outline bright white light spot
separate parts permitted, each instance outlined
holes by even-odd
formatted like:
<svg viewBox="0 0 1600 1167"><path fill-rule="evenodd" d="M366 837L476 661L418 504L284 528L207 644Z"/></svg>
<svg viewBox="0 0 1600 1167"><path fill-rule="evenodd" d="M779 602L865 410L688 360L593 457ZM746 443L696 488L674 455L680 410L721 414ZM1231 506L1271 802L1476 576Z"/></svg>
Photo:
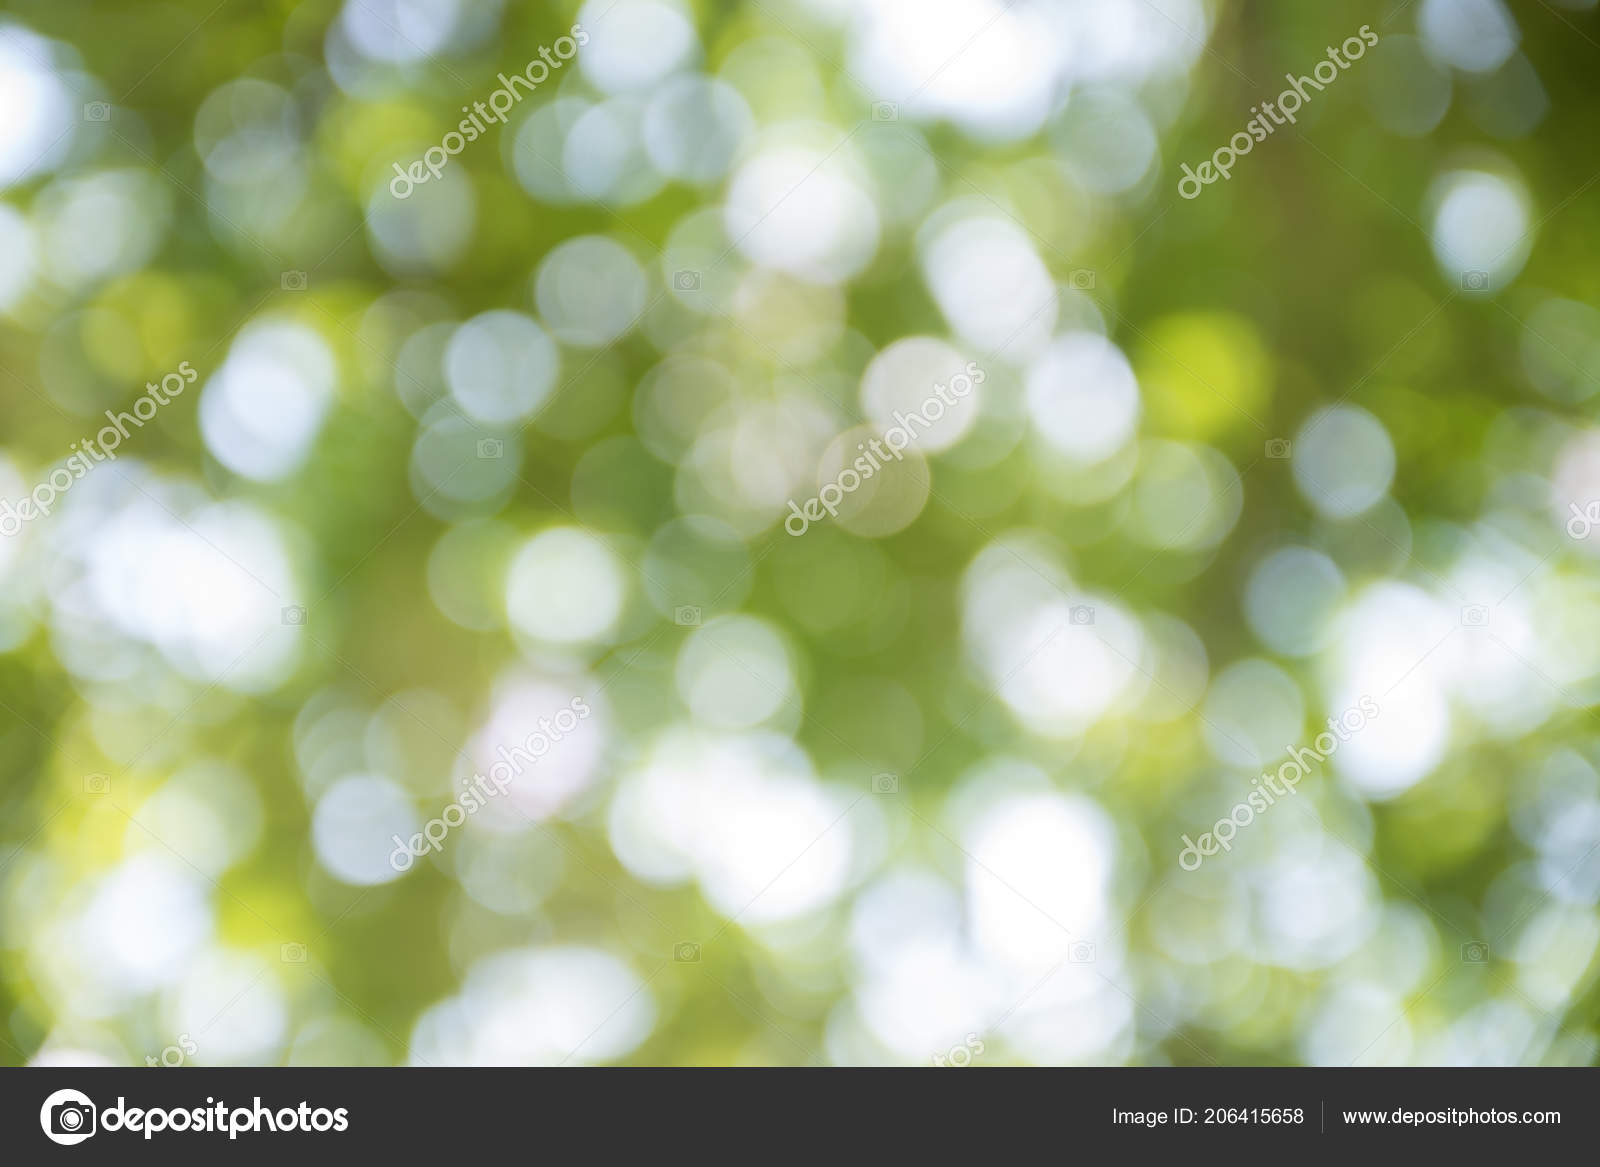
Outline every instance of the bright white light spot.
<svg viewBox="0 0 1600 1167"><path fill-rule="evenodd" d="M1106 597L1079 592L1051 556L1029 545L1026 539L1013 536L999 539L978 555L963 581L963 636L968 652L989 683L1031 731L1054 738L1077 736L1131 695L1144 649L1140 625Z"/></svg>
<svg viewBox="0 0 1600 1167"><path fill-rule="evenodd" d="M668 885L695 876L705 897L718 912L749 927L807 915L836 899L850 874L854 835L848 811L854 799L826 791L815 782L808 758L788 739L768 734L721 738L678 730L659 740L641 765L624 779L609 813L609 839L621 862L640 879Z"/></svg>
<svg viewBox="0 0 1600 1167"><path fill-rule="evenodd" d="M306 460L334 396L337 372L332 356L319 335L302 325L284 319L251 324L236 338L222 367L205 385L199 407L201 433L214 456L236 474L259 481L278 481L294 473Z"/></svg>
<svg viewBox="0 0 1600 1167"><path fill-rule="evenodd" d="M335 782L317 803L312 816L312 841L320 864L344 883L365 886L387 883L400 878L401 872L391 865L390 857L397 845L395 837L407 841L420 825L408 793L391 779L373 775L352 775Z"/></svg>
<svg viewBox="0 0 1600 1167"><path fill-rule="evenodd" d="M1435 58L1463 70L1474 72L1487 72L1495 70L1508 59L1519 41L1519 32L1511 16L1498 0L1423 0L1418 16L1418 28L1426 46Z"/></svg>
<svg viewBox="0 0 1600 1167"><path fill-rule="evenodd" d="M924 277L946 320L962 338L982 352L996 353L1020 362L1040 350L1055 328L1059 306L1053 281L1029 238L1011 222L992 217L963 218L942 229L925 247L922 258Z"/></svg>
<svg viewBox="0 0 1600 1167"><path fill-rule="evenodd" d="M1157 132L1139 105L1116 90L1102 90L1073 96L1062 116L1056 135L1068 170L1081 186L1094 193L1115 194L1135 186L1151 169L1158 156Z"/></svg>
<svg viewBox="0 0 1600 1167"><path fill-rule="evenodd" d="M460 17L460 0L348 0L341 13L341 24L352 45L364 56L373 60L396 64L409 64L426 60L446 47Z"/></svg>
<svg viewBox="0 0 1600 1167"><path fill-rule="evenodd" d="M862 410L876 421L883 431L900 424L899 417L907 416L914 446L927 453L947 449L959 442L977 420L979 404L975 378L986 375L952 346L934 338L910 337L895 341L872 359L861 379Z"/></svg>
<svg viewBox="0 0 1600 1167"><path fill-rule="evenodd" d="M1332 519L1346 519L1365 512L1384 497L1394 476L1395 451L1383 424L1369 412L1350 406L1335 406L1315 413L1303 426L1292 443L1293 475L1302 495L1320 513Z"/></svg>
<svg viewBox="0 0 1600 1167"><path fill-rule="evenodd" d="M1073 332L1053 341L1026 370L1026 401L1030 419L1048 444L1076 465L1100 463L1123 447L1134 432L1140 405L1139 387L1127 359L1113 343L1095 333Z"/></svg>
<svg viewBox="0 0 1600 1167"><path fill-rule="evenodd" d="M1071 78L1088 82L1137 83L1157 74L1179 72L1193 64L1205 49L1207 34L1206 13L1199 0L1097 0L1061 9L1056 21L1059 39Z"/></svg>
<svg viewBox="0 0 1600 1167"><path fill-rule="evenodd" d="M646 109L643 127L645 146L653 163L663 174L692 183L711 183L723 177L737 152L755 126L753 115L739 92L723 82L699 77L685 77L672 80L655 92Z"/></svg>
<svg viewBox="0 0 1600 1167"><path fill-rule="evenodd" d="M538 309L557 338L571 345L596 348L614 342L632 327L645 307L646 287L643 271L628 250L606 236L580 236L563 242L547 254L536 273L535 290Z"/></svg>
<svg viewBox="0 0 1600 1167"><path fill-rule="evenodd" d="M1449 658L1438 656L1449 638L1462 633L1459 612L1445 608L1413 585L1384 581L1364 590L1338 620L1329 639L1328 681L1329 707L1340 710L1356 707L1364 695L1375 700L1381 712L1339 746L1330 763L1363 797L1381 799L1396 796L1420 780L1442 760L1451 735L1450 713L1439 670Z"/></svg>
<svg viewBox="0 0 1600 1167"><path fill-rule="evenodd" d="M168 854L149 853L131 858L102 878L80 922L78 939L84 964L96 970L95 975L115 981L118 989L135 993L146 992L168 983L180 975L199 946L210 936L213 924L205 887L197 875Z"/></svg>
<svg viewBox="0 0 1600 1167"><path fill-rule="evenodd" d="M1449 173L1432 185L1428 201L1433 210L1431 240L1435 256L1445 280L1471 294L1497 293L1519 273L1529 252L1533 231L1529 218L1527 197L1520 186L1499 175L1480 171L1466 170Z"/></svg>
<svg viewBox="0 0 1600 1167"><path fill-rule="evenodd" d="M1073 943L1091 943L1107 915L1109 885L1117 849L1112 821L1097 804L1086 798L1043 793L1008 796L986 810L964 833L968 908L974 945L994 959L1029 970L1045 969L1069 956Z"/></svg>
<svg viewBox="0 0 1600 1167"><path fill-rule="evenodd" d="M58 182L49 188L40 206L41 233L50 274L58 283L72 287L141 268L160 246L170 213L170 189L143 170L129 169L102 172Z"/></svg>
<svg viewBox="0 0 1600 1167"><path fill-rule="evenodd" d="M277 952L268 964L260 955L227 949L213 949L193 963L165 1009L167 1032L195 1034L198 1055L206 1065L249 1064L271 1064L287 1030L288 1006L274 970Z"/></svg>
<svg viewBox="0 0 1600 1167"><path fill-rule="evenodd" d="M1344 591L1344 578L1332 560L1320 552L1300 547L1285 547L1272 552L1256 564L1249 579L1244 602L1245 616L1252 630L1268 648L1281 655L1295 657L1313 655L1326 641L1327 626Z"/></svg>
<svg viewBox="0 0 1600 1167"><path fill-rule="evenodd" d="M731 180L725 206L726 233L751 260L818 283L841 283L856 275L870 261L878 245L879 223L872 198L840 162L837 153L796 145L765 150L746 162Z"/></svg>
<svg viewBox="0 0 1600 1167"><path fill-rule="evenodd" d="M539 533L524 544L511 563L506 586L507 613L515 631L534 639L556 644L575 644L603 640L612 630L621 614L626 588L623 567L605 541L578 528L556 528Z"/></svg>
<svg viewBox="0 0 1600 1167"><path fill-rule="evenodd" d="M729 616L716 619L696 631L686 640L678 656L675 672L678 693L701 724L724 729L748 728L759 724L785 708L794 697L794 680L787 650L775 630L765 622L749 616Z"/></svg>
<svg viewBox="0 0 1600 1167"><path fill-rule="evenodd" d="M0 188L10 186L53 167L68 152L79 123L79 111L71 91L45 62L53 55L50 43L14 25L0 29L0 109L7 111L0 121Z"/></svg>
<svg viewBox="0 0 1600 1167"><path fill-rule="evenodd" d="M557 348L534 319L510 310L493 310L474 317L459 327L445 351L445 374L453 397L469 416L486 423L520 422L535 414L554 387L559 364Z"/></svg>
<svg viewBox="0 0 1600 1167"><path fill-rule="evenodd" d="M882 100L904 103L903 115L925 118L946 118L976 138L1012 142L1028 136L1042 126L1056 92L1061 63L1058 46L1046 17L1035 8L986 0L876 0L857 9L850 60L850 73L867 81Z"/></svg>
<svg viewBox="0 0 1600 1167"><path fill-rule="evenodd" d="M588 684L579 679L512 676L496 685L491 713L471 741L467 754L477 775L506 779L505 766L512 770L504 792L520 813L484 818L500 805L492 800L478 819L517 829L526 827L529 817L540 822L559 812L592 784L601 758L606 737L597 697L586 700L576 692Z"/></svg>
<svg viewBox="0 0 1600 1167"><path fill-rule="evenodd" d="M566 183L574 195L583 199L627 206L646 200L659 190L663 181L646 152L643 137L644 106L636 99L614 98L579 113L568 132L560 155Z"/></svg>
<svg viewBox="0 0 1600 1167"><path fill-rule="evenodd" d="M629 966L607 952L579 945L504 951L477 961L466 977L460 994L429 1009L418 1021L410 1038L412 1064L490 1066L576 1065L617 1060L637 1047L655 1026L656 1008L651 991Z"/></svg>
<svg viewBox="0 0 1600 1167"><path fill-rule="evenodd" d="M1312 1015L1298 1043L1305 1064L1320 1066L1408 1065L1412 1049L1412 1032L1405 1003L1387 988L1365 981L1353 983L1336 983Z"/></svg>
<svg viewBox="0 0 1600 1167"><path fill-rule="evenodd" d="M284 623L283 613L297 591L283 531L261 512L245 503L216 504L186 513L148 497L149 487L144 487L110 517L76 510L69 553L83 562L82 590L58 597L57 619L72 622L87 617L83 604L104 621L103 631L115 630L130 639L154 644L179 672L194 680L245 692L262 692L284 681L297 659L301 629ZM131 488L116 478L117 467L103 467L72 494L70 506L98 501L97 491L120 494Z"/></svg>
<svg viewBox="0 0 1600 1167"><path fill-rule="evenodd" d="M600 90L609 94L643 91L652 87L689 61L699 48L693 25L678 5L651 0L592 0L579 11L577 22L589 33L589 43L578 52L578 63L585 77Z"/></svg>
<svg viewBox="0 0 1600 1167"><path fill-rule="evenodd" d="M1308 839L1301 849L1272 861L1259 873L1259 912L1256 932L1257 958L1266 963L1307 971L1329 967L1359 949L1378 922L1377 907L1380 901L1375 881L1361 855L1323 837L1315 843Z"/></svg>

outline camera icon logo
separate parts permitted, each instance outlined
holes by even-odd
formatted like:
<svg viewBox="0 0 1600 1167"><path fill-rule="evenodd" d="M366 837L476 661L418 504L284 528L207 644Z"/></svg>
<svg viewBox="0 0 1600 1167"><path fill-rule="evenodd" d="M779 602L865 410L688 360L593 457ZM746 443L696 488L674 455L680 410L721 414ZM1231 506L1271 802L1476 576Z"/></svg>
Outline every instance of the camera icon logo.
<svg viewBox="0 0 1600 1167"><path fill-rule="evenodd" d="M1089 269L1077 269L1070 272L1069 277L1069 284L1072 289L1082 291L1093 290L1096 286L1096 271Z"/></svg>
<svg viewBox="0 0 1600 1167"><path fill-rule="evenodd" d="M893 794L898 792L898 780L896 775L892 773L880 773L873 776L871 780L871 791L876 794Z"/></svg>
<svg viewBox="0 0 1600 1167"><path fill-rule="evenodd" d="M305 963L307 959L307 949L305 944L298 942L290 942L280 945L280 961L286 963Z"/></svg>
<svg viewBox="0 0 1600 1167"><path fill-rule="evenodd" d="M283 272L281 276L281 288L285 291L304 291L308 285L308 275L303 271L292 270Z"/></svg>
<svg viewBox="0 0 1600 1167"><path fill-rule="evenodd" d="M1069 946L1068 959L1070 963L1094 963L1096 956L1096 947L1093 941L1075 941Z"/></svg>
<svg viewBox="0 0 1600 1167"><path fill-rule="evenodd" d="M1489 287L1489 276L1486 271L1478 270L1469 270L1463 272L1461 276L1461 286L1464 291L1487 291Z"/></svg>
<svg viewBox="0 0 1600 1167"><path fill-rule="evenodd" d="M699 626L702 622L702 612L701 607L686 605L676 607L674 613L675 623L681 626Z"/></svg>
<svg viewBox="0 0 1600 1167"><path fill-rule="evenodd" d="M83 108L83 120L87 122L108 122L111 117L111 106L105 102L91 102L85 104Z"/></svg>
<svg viewBox="0 0 1600 1167"><path fill-rule="evenodd" d="M891 102L875 102L872 107L872 121L893 121L898 120L898 108L896 104Z"/></svg>
<svg viewBox="0 0 1600 1167"><path fill-rule="evenodd" d="M1291 453L1291 443L1286 439L1270 439L1265 444L1265 455L1268 459L1279 460L1285 460L1289 458Z"/></svg>
<svg viewBox="0 0 1600 1167"><path fill-rule="evenodd" d="M676 271L673 276L673 286L676 291L691 291L700 290L702 283L701 272L694 270L685 269Z"/></svg>
<svg viewBox="0 0 1600 1167"><path fill-rule="evenodd" d="M1487 942L1481 941L1470 941L1463 944L1461 950L1461 959L1463 963L1488 963L1490 955L1490 948Z"/></svg>
<svg viewBox="0 0 1600 1167"><path fill-rule="evenodd" d="M94 1103L83 1093L69 1088L52 1092L45 1100L40 1110L40 1122L45 1135L53 1142L62 1145L77 1145L97 1132L97 1110Z"/></svg>
<svg viewBox="0 0 1600 1167"><path fill-rule="evenodd" d="M306 608L299 606L290 606L282 609L282 624L287 625L305 625L307 621Z"/></svg>
<svg viewBox="0 0 1600 1167"><path fill-rule="evenodd" d="M95 795L104 795L110 793L110 777L102 773L93 773L85 776L84 781L84 790L86 794Z"/></svg>
<svg viewBox="0 0 1600 1167"><path fill-rule="evenodd" d="M1489 624L1490 616L1490 611L1488 607L1483 605L1469 605L1461 608L1461 624L1466 627L1484 627Z"/></svg>
<svg viewBox="0 0 1600 1167"><path fill-rule="evenodd" d="M484 460L491 460L503 458L504 453L504 443L502 439L487 438L477 441L477 458Z"/></svg>
<svg viewBox="0 0 1600 1167"><path fill-rule="evenodd" d="M673 947L673 960L678 963L698 963L700 959L700 944L692 942L680 942Z"/></svg>
<svg viewBox="0 0 1600 1167"><path fill-rule="evenodd" d="M1074 605L1069 610L1069 620L1072 625L1083 626L1093 625L1095 621L1095 609L1088 605Z"/></svg>

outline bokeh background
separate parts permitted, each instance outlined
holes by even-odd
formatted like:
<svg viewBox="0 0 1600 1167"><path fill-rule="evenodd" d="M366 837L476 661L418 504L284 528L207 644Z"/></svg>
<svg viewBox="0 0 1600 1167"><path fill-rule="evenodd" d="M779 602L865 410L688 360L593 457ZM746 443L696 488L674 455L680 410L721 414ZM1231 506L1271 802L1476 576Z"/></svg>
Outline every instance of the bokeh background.
<svg viewBox="0 0 1600 1167"><path fill-rule="evenodd" d="M1593 1064L1600 883L1600 536L1600 330L1595 127L1600 25L1592 0L1418 0L1329 6L1171 0L751 0L7 2L0 26L0 491L13 504L182 361L198 378L0 547L0 1056L8 1064ZM797 538L782 523L864 444L971 361L984 382L885 471ZM1193 201L1177 180L1364 24L1381 42ZM1178 854L1362 696L1382 712L1194 872ZM577 22L589 41L406 199L389 182ZM591 714L403 872L390 853L574 698Z"/></svg>

